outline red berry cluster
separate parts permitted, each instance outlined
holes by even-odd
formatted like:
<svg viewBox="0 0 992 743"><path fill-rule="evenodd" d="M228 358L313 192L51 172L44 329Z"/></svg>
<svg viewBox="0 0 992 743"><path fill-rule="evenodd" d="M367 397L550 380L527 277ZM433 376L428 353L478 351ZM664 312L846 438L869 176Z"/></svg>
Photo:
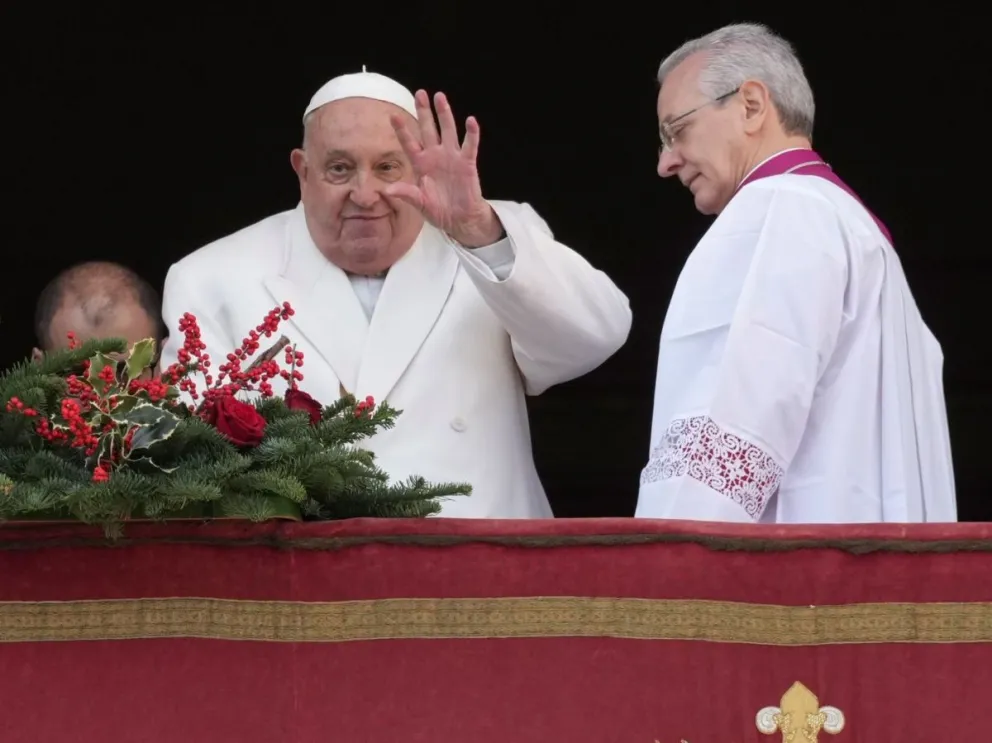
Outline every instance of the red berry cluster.
<svg viewBox="0 0 992 743"><path fill-rule="evenodd" d="M298 382L303 380L303 374L297 370L304 365L304 354L292 347L287 346L285 350L285 364L289 366L290 370L282 370L279 372L281 377L289 382L290 388L294 390L298 388Z"/></svg>
<svg viewBox="0 0 992 743"><path fill-rule="evenodd" d="M154 379L144 380L136 379L129 382L128 393L135 396L139 391L144 391L151 402L159 402L166 399L172 386L161 379Z"/></svg>
<svg viewBox="0 0 992 743"><path fill-rule="evenodd" d="M355 417L360 417L367 413L370 418L372 416L375 406L374 398L371 396L367 396L364 400L357 403L355 407Z"/></svg>
<svg viewBox="0 0 992 743"><path fill-rule="evenodd" d="M39 419L35 428L37 434L51 443L60 443L84 450L87 457L95 453L98 442L98 437L83 415L87 404L71 397L66 397L61 401L60 412L66 423L65 427L54 428L48 419L40 415L38 411L25 405L20 399L15 396L10 398L6 406L7 412L17 412L27 417ZM94 472L94 481L99 481L102 476ZM106 424L104 430L113 428L113 424ZM98 469L105 464L101 463Z"/></svg>
<svg viewBox="0 0 992 743"><path fill-rule="evenodd" d="M257 391L265 398L273 395L271 380L281 376L295 390L304 375L298 370L304 363L303 353L288 345L283 356L287 369L282 369L275 358L282 344L242 368L258 350L263 336L268 338L278 331L280 323L296 313L287 301L268 312L262 323L249 333L237 350L227 356L227 362L218 366L216 382L211 371L211 362L196 317L185 312L178 325L185 337L177 359L158 379L129 381L127 393L133 395L143 391L153 403L166 400L173 386L188 393L194 401L202 399L199 407L189 406L202 418L209 420L218 399L235 396L240 391ZM97 374L101 390L88 382L91 362L83 361L82 375L71 374L66 379L69 394L61 401L60 412L65 424L57 426L14 396L8 401L6 409L38 420L34 430L45 440L82 449L90 457L96 452L100 435L115 429L114 422L96 429L87 420L95 410L108 415L118 403L116 366L110 363ZM122 446L117 447L112 458L99 460L92 476L94 482L108 481L113 466L129 448L134 428L124 433ZM371 415L375 405L371 396L356 405L356 416ZM202 373L206 387L201 394L191 376L194 371ZM81 346L75 334L68 333L69 349L76 349Z"/></svg>
<svg viewBox="0 0 992 743"><path fill-rule="evenodd" d="M68 375L66 380L68 387L68 392L70 396L79 399L82 403L91 405L99 403L100 397L91 385L82 380L76 375Z"/></svg>
<svg viewBox="0 0 992 743"><path fill-rule="evenodd" d="M18 412L27 417L35 417L39 416L38 411L30 407L26 407L22 401L17 396L11 397L6 406L6 411L11 413L14 412Z"/></svg>
<svg viewBox="0 0 992 743"><path fill-rule="evenodd" d="M95 452L98 441L98 437L83 416L83 406L78 400L68 397L62 400L60 412L67 425L68 431L68 441L71 446L84 449L86 454L90 455Z"/></svg>
<svg viewBox="0 0 992 743"><path fill-rule="evenodd" d="M82 363L82 375L71 374L66 377L67 395L60 403L59 411L63 424L57 425L34 409L26 406L16 397L11 397L6 406L7 412L16 412L31 418L38 418L34 431L42 438L52 444L62 444L83 450L86 456L91 456L96 452L101 434L111 432L116 428L116 423L108 422L101 427L92 425L88 420L95 411L108 415L119 403L117 368L113 363L105 365L96 377L99 389L87 381L90 371L90 361L85 359ZM111 460L102 460L98 462L93 474L94 482L103 482L108 479L113 464L121 459L128 448L133 434L133 429L123 437L123 447L116 447ZM168 386L156 381L149 384L147 388L152 400L166 397ZM67 336L69 349L78 349L80 345L75 334L70 332ZM131 391L136 391L133 384Z"/></svg>
<svg viewBox="0 0 992 743"><path fill-rule="evenodd" d="M108 364L103 367L97 376L100 381L109 386L116 383L116 370L115 366Z"/></svg>
<svg viewBox="0 0 992 743"><path fill-rule="evenodd" d="M180 319L178 328L184 335L184 343L177 353L177 361L169 366L162 375L160 382L178 387L182 391L188 392L194 400L199 399L200 395L196 388L196 383L189 375L189 371L200 370L205 376L207 386L214 383L209 371L211 361L209 354L205 354L206 346L202 340L200 330L195 316L187 312Z"/></svg>
<svg viewBox="0 0 992 743"><path fill-rule="evenodd" d="M282 370L275 358L260 358L253 362L249 361L259 349L263 337L269 338L278 331L280 323L296 313L287 301L268 312L262 322L243 339L240 347L227 355L226 362L217 367L216 382L212 372L210 355L203 353L206 349L196 317L186 312L178 325L184 336L184 343L178 354L177 362L169 366L161 376L166 388L171 385L189 394L194 401L202 400L198 407L191 406L203 419L209 419L218 399L225 397L233 397L243 391L250 392L257 391L265 398L273 395L272 380L277 377L287 380L293 389L304 376L296 369L303 365L303 353L291 347L286 348L285 359L291 370ZM196 382L189 374L194 371L201 372L206 389L199 391Z"/></svg>
<svg viewBox="0 0 992 743"><path fill-rule="evenodd" d="M39 418L35 430L40 436L50 442L56 443L68 441L69 437L65 430L53 428L47 418L41 416L39 412L35 409L27 406L16 396L12 396L6 404L6 411L9 413L18 413L30 418Z"/></svg>

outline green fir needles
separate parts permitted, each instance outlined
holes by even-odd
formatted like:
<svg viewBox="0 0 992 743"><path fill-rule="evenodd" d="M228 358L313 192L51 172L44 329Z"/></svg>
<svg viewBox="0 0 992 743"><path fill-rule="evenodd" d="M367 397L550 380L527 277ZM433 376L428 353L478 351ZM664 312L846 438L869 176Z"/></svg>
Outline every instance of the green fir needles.
<svg viewBox="0 0 992 743"><path fill-rule="evenodd" d="M24 361L0 375L0 520L74 520L103 525L110 536L120 533L123 522L135 519L228 517L260 521L276 518L327 520L358 517L417 518L439 513L441 498L472 493L469 484L432 484L417 476L395 484L376 464L374 454L359 444L380 430L394 427L399 411L368 398L360 401L347 394L326 407L298 388L303 357L285 338L253 360L263 337L271 337L293 310L287 303L274 309L214 373L194 316L184 315L179 327L186 340L178 361L156 377L148 367L155 355L154 340L144 340L130 348L120 339L93 340L47 354L40 362ZM289 383L285 397L273 397L271 380L280 376ZM277 363L282 352L287 369ZM245 392L252 400L238 399Z"/></svg>

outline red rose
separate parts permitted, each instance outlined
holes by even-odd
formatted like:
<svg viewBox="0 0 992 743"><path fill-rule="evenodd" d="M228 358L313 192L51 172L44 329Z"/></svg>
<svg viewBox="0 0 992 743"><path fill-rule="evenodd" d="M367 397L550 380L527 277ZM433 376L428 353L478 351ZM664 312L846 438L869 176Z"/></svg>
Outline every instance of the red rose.
<svg viewBox="0 0 992 743"><path fill-rule="evenodd" d="M209 422L215 426L217 430L236 445L247 447L254 447L261 443L266 425L266 421L254 406L230 396L223 396L216 400L212 411L209 417Z"/></svg>
<svg viewBox="0 0 992 743"><path fill-rule="evenodd" d="M305 412L309 414L312 425L316 425L321 421L323 409L323 406L310 395L297 389L290 389L286 392L285 399L285 403L288 409Z"/></svg>

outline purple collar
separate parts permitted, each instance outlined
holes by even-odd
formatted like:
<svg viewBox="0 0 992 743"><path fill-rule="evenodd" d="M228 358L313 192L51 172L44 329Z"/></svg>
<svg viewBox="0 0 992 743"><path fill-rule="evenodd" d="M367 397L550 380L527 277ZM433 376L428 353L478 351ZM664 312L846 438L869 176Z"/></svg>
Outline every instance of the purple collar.
<svg viewBox="0 0 992 743"><path fill-rule="evenodd" d="M750 173L740 184L737 190L754 181L763 178L776 175L785 174L817 165L826 166L825 162L817 153L810 149L801 149L782 152L769 158Z"/></svg>
<svg viewBox="0 0 992 743"><path fill-rule="evenodd" d="M853 197L864 206L890 244L894 243L890 232L883 222L868 209L854 191L836 175L827 163L813 149L802 149L785 151L773 156L760 165L745 178L738 187L737 191L757 180L772 176L793 173L820 177L833 183Z"/></svg>

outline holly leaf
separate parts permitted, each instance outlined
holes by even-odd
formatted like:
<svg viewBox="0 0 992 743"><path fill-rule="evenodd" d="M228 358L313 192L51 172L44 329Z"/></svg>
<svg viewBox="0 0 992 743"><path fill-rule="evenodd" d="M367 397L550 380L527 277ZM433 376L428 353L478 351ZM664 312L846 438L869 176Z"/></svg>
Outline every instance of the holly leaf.
<svg viewBox="0 0 992 743"><path fill-rule="evenodd" d="M155 423L143 426L135 430L130 442L131 449L136 451L146 449L159 442L167 439L174 433L181 419L169 411L159 409L163 416Z"/></svg>
<svg viewBox="0 0 992 743"><path fill-rule="evenodd" d="M113 367L116 373L117 360L101 353L96 353L90 360L90 365L87 380L94 389L101 397L105 397L109 386L107 382L100 378L100 373L108 366Z"/></svg>
<svg viewBox="0 0 992 743"><path fill-rule="evenodd" d="M133 409L137 404L148 401L147 397L143 397L139 394L135 395L122 395L118 397L118 401L111 412L109 416L115 420L123 417Z"/></svg>
<svg viewBox="0 0 992 743"><path fill-rule="evenodd" d="M136 426L141 427L154 426L172 413L152 403L134 396L127 396L108 415L114 422L130 427Z"/></svg>
<svg viewBox="0 0 992 743"><path fill-rule="evenodd" d="M139 456L132 458L129 457L129 461L138 469L144 470L153 469L168 474L176 471L179 467L164 467L155 462L153 458L149 456Z"/></svg>
<svg viewBox="0 0 992 743"><path fill-rule="evenodd" d="M126 368L126 381L129 382L141 376L144 371L148 368L155 354L156 344L154 340L149 338L137 342L131 347L128 358Z"/></svg>
<svg viewBox="0 0 992 743"><path fill-rule="evenodd" d="M87 457L86 464L88 468L94 469L101 460L108 459L112 459L116 447L117 431L110 431L101 435L99 439L94 453Z"/></svg>

